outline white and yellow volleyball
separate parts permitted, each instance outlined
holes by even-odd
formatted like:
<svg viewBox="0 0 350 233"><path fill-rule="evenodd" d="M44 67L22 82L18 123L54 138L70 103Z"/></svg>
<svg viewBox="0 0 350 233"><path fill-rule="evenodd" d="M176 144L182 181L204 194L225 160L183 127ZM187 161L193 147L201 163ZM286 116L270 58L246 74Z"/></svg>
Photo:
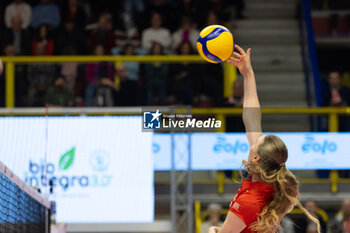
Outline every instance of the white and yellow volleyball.
<svg viewBox="0 0 350 233"><path fill-rule="evenodd" d="M233 36L229 30L225 27L220 25L210 25L205 28L200 32L199 37L197 41L197 48L200 55L207 61L213 63L220 63L225 61L232 55L234 48L234 41Z"/></svg>

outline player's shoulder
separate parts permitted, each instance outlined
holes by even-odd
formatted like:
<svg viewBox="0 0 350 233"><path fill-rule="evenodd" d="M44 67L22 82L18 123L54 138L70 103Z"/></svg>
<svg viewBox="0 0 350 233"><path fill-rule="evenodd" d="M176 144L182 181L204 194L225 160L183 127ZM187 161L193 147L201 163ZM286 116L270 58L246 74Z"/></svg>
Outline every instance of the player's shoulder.
<svg viewBox="0 0 350 233"><path fill-rule="evenodd" d="M257 217L261 210L261 203L259 203L259 201L257 197L251 193L250 192L246 192L237 197L235 201L231 204L230 209L230 211L242 218L246 225L248 225L252 222L256 221Z"/></svg>
<svg viewBox="0 0 350 233"><path fill-rule="evenodd" d="M247 192L245 193L244 193L238 197L237 198L235 202L240 204L242 206L250 210L255 211L255 210L260 208L259 201L258 195L257 197L254 192Z"/></svg>

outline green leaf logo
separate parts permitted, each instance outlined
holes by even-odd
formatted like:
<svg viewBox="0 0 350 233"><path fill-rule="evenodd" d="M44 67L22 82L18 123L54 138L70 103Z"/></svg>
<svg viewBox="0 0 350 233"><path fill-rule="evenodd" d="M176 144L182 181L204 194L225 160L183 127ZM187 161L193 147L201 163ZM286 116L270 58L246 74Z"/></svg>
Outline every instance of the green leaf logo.
<svg viewBox="0 0 350 233"><path fill-rule="evenodd" d="M74 161L75 153L75 147L72 147L71 149L61 156L59 163L59 169L61 170L65 170L69 169L72 165Z"/></svg>

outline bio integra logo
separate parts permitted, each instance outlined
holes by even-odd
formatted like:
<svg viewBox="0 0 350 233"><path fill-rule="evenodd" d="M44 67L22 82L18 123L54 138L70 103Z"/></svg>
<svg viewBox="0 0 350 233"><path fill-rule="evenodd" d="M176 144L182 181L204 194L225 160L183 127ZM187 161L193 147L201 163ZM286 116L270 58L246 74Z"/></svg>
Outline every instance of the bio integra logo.
<svg viewBox="0 0 350 233"><path fill-rule="evenodd" d="M335 142L331 142L327 140L327 139L322 142L319 142L315 141L314 137L310 136L306 136L306 140L304 144L302 146L302 150L307 153L310 152L320 153L324 154L328 151L331 152L335 152L337 149L337 145Z"/></svg>
<svg viewBox="0 0 350 233"><path fill-rule="evenodd" d="M216 144L214 144L213 148L214 152L219 153L223 152L236 154L239 152L244 153L249 151L249 145L246 143L239 140L237 140L234 142L233 143L226 141L226 137L219 136L218 135Z"/></svg>
<svg viewBox="0 0 350 233"><path fill-rule="evenodd" d="M109 186L111 182L112 176L105 173L101 173L107 169L101 170L95 170L93 166L92 170L98 172L92 172L89 174L83 174L70 175L66 173L73 173L71 171L75 164L76 149L77 148L73 147L60 156L58 163L58 170L54 163L48 162L46 168L46 178L45 175L45 166L43 161L38 163L31 160L29 162L29 172L26 173L25 182L31 186L41 186L43 187L49 185L53 187L53 192L58 186L64 191L74 187L80 187L84 188L89 187L105 187ZM98 150L91 153L91 158L101 158L101 150ZM106 151L102 155L107 156ZM86 173L86 169L83 170Z"/></svg>

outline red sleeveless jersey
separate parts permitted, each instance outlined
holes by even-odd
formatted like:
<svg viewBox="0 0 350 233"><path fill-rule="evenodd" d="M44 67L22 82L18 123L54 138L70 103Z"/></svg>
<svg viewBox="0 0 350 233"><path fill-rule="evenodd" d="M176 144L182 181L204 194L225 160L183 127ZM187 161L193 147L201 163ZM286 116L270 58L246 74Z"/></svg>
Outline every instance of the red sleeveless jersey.
<svg viewBox="0 0 350 233"><path fill-rule="evenodd" d="M265 206L269 204L273 198L274 194L274 190L273 185L260 182L254 182L247 180L242 182L241 187L236 194L233 199L230 205L229 210L237 216L242 219L242 221L246 224L246 228L241 233L254 233L254 231L250 230L249 227L253 222L257 221L258 216Z"/></svg>

